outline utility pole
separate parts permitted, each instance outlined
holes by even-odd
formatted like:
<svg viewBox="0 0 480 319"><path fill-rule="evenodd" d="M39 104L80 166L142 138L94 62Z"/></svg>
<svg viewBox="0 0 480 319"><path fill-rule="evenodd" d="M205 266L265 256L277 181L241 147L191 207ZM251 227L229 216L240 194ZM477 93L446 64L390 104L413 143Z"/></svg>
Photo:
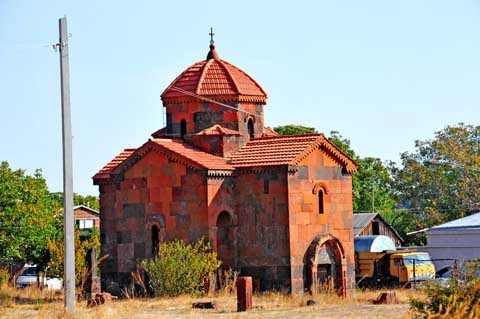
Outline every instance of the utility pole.
<svg viewBox="0 0 480 319"><path fill-rule="evenodd" d="M62 114L62 133L63 155L63 168L64 232L64 298L65 312L73 315L75 307L75 259L74 236L73 199L72 157L72 144L71 121L70 98L69 63L68 41L67 22L66 16L59 19L59 33L60 37L58 45L60 56L61 90Z"/></svg>

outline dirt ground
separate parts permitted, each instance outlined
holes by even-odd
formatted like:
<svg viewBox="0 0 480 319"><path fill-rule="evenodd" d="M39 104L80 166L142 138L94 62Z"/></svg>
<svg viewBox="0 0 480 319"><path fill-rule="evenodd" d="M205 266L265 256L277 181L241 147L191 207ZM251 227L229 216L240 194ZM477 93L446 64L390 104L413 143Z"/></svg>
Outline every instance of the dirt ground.
<svg viewBox="0 0 480 319"><path fill-rule="evenodd" d="M380 292L358 292L355 297L347 300L333 296L321 296L314 298L310 296L298 297L276 293L258 295L254 296L253 309L247 312L236 313L236 297L227 295L197 298L186 296L171 298L140 298L114 301L110 304L100 306L93 308L86 308L86 301L78 302L74 318L114 319L185 318L276 318L292 319L303 318L372 318L409 318L409 311L408 298L413 294L418 296L418 292L406 291L396 291L398 298L401 303L396 305L374 305L370 302ZM0 318L64 318L63 311L63 303L61 299L47 301L36 298L18 298L4 299L0 305ZM214 301L217 307L211 310L201 309L192 309L192 303L198 301ZM316 301L316 305L310 306L305 305L308 298Z"/></svg>

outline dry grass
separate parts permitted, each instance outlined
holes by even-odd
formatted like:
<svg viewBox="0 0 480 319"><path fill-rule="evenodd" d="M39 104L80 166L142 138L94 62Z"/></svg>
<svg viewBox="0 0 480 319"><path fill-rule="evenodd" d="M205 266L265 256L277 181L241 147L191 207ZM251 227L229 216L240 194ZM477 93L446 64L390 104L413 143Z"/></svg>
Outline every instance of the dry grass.
<svg viewBox="0 0 480 319"><path fill-rule="evenodd" d="M200 298L185 296L173 298L142 298L119 300L112 303L94 308L86 308L86 301L77 303L75 315L71 318L81 318L108 319L112 318L127 319L138 318L142 319L175 318L281 318L289 319L306 318L405 318L408 313L408 298L414 296L418 298L423 296L418 290L396 290L397 297L402 304L396 305L372 305L371 301L377 297L380 291L357 291L352 298L344 299L335 295L303 296L295 296L279 293L269 293L254 295L253 310L242 313L236 313L236 299L234 295L224 294ZM9 289L0 290L0 318L64 318L63 307L63 302L59 296L54 293L31 288L21 290ZM217 305L217 309L211 310L191 309L192 301L214 301ZM314 299L317 303L313 306L305 306L308 299Z"/></svg>

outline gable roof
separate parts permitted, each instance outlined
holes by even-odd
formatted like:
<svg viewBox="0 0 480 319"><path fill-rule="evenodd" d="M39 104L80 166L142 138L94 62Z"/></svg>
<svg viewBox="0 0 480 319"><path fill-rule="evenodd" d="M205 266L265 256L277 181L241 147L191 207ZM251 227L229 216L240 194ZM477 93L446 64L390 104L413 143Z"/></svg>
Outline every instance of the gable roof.
<svg viewBox="0 0 480 319"><path fill-rule="evenodd" d="M172 159L174 159L190 167L199 169L218 170L234 170L234 167L228 164L225 158L213 155L193 147L185 143L181 140L175 139L152 139L140 148L138 153L142 155L147 152L150 146L157 147L157 150L161 153Z"/></svg>
<svg viewBox="0 0 480 319"><path fill-rule="evenodd" d="M263 132L262 137L266 137L279 136L279 134L271 128L267 126L265 126Z"/></svg>
<svg viewBox="0 0 480 319"><path fill-rule="evenodd" d="M322 134L302 134L296 135L272 136L252 139L241 149L232 155L231 164L235 167L253 167L287 165L296 165L299 163L311 153L318 148L327 150L338 160L342 163L348 173L352 173L356 171L357 165L352 159L332 143Z"/></svg>
<svg viewBox="0 0 480 319"><path fill-rule="evenodd" d="M455 230L462 229L476 229L480 228L480 212L479 212L468 216L451 221L440 225L435 226L427 230L428 231L455 229Z"/></svg>
<svg viewBox="0 0 480 319"><path fill-rule="evenodd" d="M84 205L76 205L78 206L74 206L73 209L74 211L80 209L86 210L93 214L97 215L101 215L100 214L98 211Z"/></svg>
<svg viewBox="0 0 480 319"><path fill-rule="evenodd" d="M209 154L193 147L185 143L181 140L161 138L162 139L151 139L146 143L137 149L128 149L123 151L102 168L93 178L94 180L107 179L111 177L111 174L118 174L122 169L126 169L126 164L130 159L136 161L152 150L160 153L175 161L195 169L217 170L228 171L233 171L234 167L228 164L225 158Z"/></svg>
<svg viewBox="0 0 480 319"><path fill-rule="evenodd" d="M240 135L239 131L234 130L226 128L218 124L216 124L199 132L194 135L200 136L203 135L203 136L208 135Z"/></svg>
<svg viewBox="0 0 480 319"><path fill-rule="evenodd" d="M109 162L96 173L93 177L94 180L101 179L105 179L110 177L110 173L119 165L123 162L134 153L136 149L132 148L128 148L130 149L125 149L116 156Z"/></svg>
<svg viewBox="0 0 480 319"><path fill-rule="evenodd" d="M376 218L380 219L387 227L391 229L400 240L403 241L403 239L394 227L389 224L379 213L354 213L353 216L353 224L354 236L357 236Z"/></svg>
<svg viewBox="0 0 480 319"><path fill-rule="evenodd" d="M354 236L356 236L367 227L372 220L377 216L377 213L354 213L353 216L353 222Z"/></svg>

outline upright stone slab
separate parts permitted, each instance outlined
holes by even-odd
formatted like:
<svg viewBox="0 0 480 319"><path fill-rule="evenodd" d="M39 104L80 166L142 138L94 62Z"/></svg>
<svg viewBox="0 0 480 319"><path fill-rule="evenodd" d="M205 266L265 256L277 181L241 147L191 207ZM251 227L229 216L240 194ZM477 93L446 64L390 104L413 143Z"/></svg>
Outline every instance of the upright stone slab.
<svg viewBox="0 0 480 319"><path fill-rule="evenodd" d="M236 284L237 292L237 310L238 312L250 310L252 306L252 277L239 277L237 280Z"/></svg>

